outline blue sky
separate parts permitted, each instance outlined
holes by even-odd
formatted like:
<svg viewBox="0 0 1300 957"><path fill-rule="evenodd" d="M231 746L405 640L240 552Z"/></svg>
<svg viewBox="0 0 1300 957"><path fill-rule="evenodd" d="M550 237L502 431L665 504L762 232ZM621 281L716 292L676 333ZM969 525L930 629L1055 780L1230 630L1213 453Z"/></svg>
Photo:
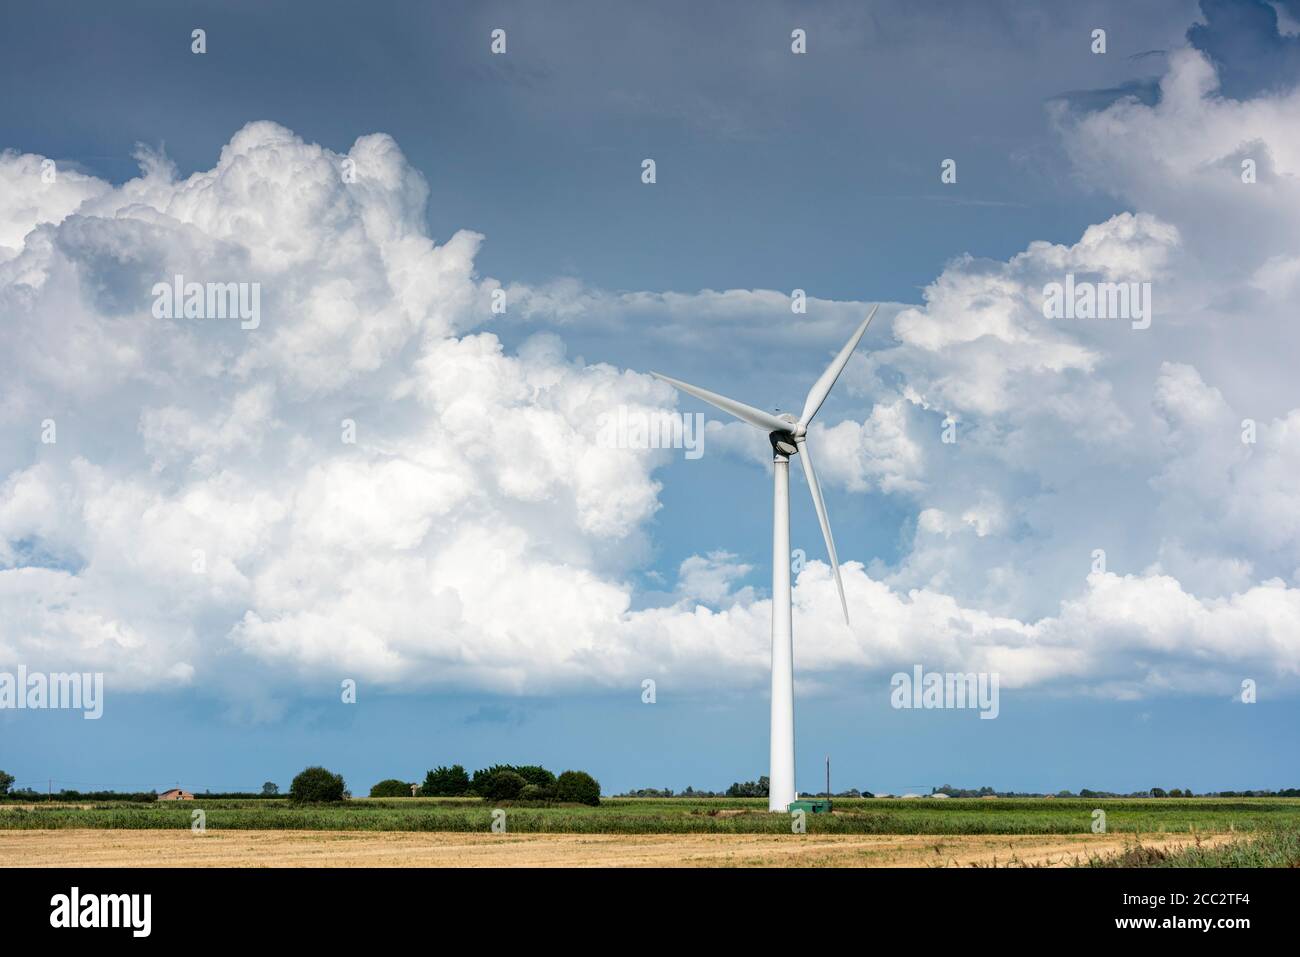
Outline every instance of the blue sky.
<svg viewBox="0 0 1300 957"><path fill-rule="evenodd" d="M714 5L342 4L78 4L11 11L0 45L1 123L6 199L0 201L0 317L10 349L0 417L0 666L106 671L105 717L0 711L0 766L25 783L236 789L324 762L357 790L444 763L534 762L591 769L607 788L717 786L767 773L766 637L771 502L761 436L715 426L698 461L666 453L574 458L600 408L678 404L643 374L657 369L764 406L794 407L870 302L885 306L822 414L820 467L856 619L851 635L835 629L821 541L799 477L793 481L792 541L814 564L796 593L798 786L813 789L830 752L838 784L896 792L946 784L1007 789L1294 786L1300 502L1284 487L1292 461L1289 300L1300 243L1295 231L1297 36L1293 5L1076 3L1047 14L1031 4ZM263 283L268 319L254 336L206 325L158 339L145 289L176 271ZM1066 270L1155 285L1159 318L1145 334L1106 324L1050 325L1025 297ZM889 675L913 667L1003 673L1000 717L891 709ZM341 155L358 158L362 190L325 182ZM331 435L344 415L360 422L359 448L341 450ZM1254 193L1232 192L1243 156L1260 164ZM201 544L212 563L201 579L174 577ZM1259 421L1259 446L1240 453L1239 419ZM781 298L800 287L814 302L798 319ZM509 293L505 316L481 308L494 288ZM45 416L60 422L56 446L36 441ZM955 447L938 441L946 415L961 423ZM357 704L339 703L340 678L359 681ZM1243 678L1260 684L1258 704L1236 701ZM36 174L45 156L61 171L48 190ZM792 28L808 30L808 54L790 54ZM487 52L494 27L509 35L504 57ZM641 704L642 678L658 681L658 702ZM190 53L193 28L206 29L208 53ZM943 159L957 159L957 183L939 182ZM639 181L643 157L657 162L655 185ZM1107 571L1090 575L1093 549L1106 549ZM1104 55L1089 49L1094 28L1108 31Z"/></svg>

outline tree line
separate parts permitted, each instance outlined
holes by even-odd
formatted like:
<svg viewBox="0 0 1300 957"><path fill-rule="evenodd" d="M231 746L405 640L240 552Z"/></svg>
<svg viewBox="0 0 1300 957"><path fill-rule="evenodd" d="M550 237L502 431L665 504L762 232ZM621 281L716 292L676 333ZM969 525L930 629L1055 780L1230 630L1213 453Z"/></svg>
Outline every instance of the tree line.
<svg viewBox="0 0 1300 957"><path fill-rule="evenodd" d="M770 784L768 776L760 776L757 781L734 782L724 791L697 790L690 786L678 793L669 788L659 789L651 788L637 789L616 796L636 798L652 797L667 798L675 797L690 798L764 798L769 796ZM875 797L871 792L852 788L829 795L823 791L807 796L850 798Z"/></svg>
<svg viewBox="0 0 1300 957"><path fill-rule="evenodd" d="M1189 788L1166 789L1158 787L1127 793L1106 791L1083 788L1076 792L1062 790L1053 794L1038 792L998 791L988 786L977 788L959 788L946 784L931 788L930 794L941 794L953 798L975 798L992 797L1015 798L1177 798L1212 797L1300 797L1300 788L1286 788L1277 790L1211 791L1199 795ZM756 781L735 782L724 791L699 790L689 786L679 793L670 788L644 788L631 790L615 796L629 798L760 798L769 796L769 779L765 775ZM876 796L872 791L851 788L828 796L840 798L872 798ZM809 792L806 796L827 797L825 791Z"/></svg>
<svg viewBox="0 0 1300 957"><path fill-rule="evenodd" d="M416 795L426 797L479 797L487 801L600 804L600 783L585 771L569 770L557 775L538 765L492 765L470 773L460 764L429 769L422 785L391 778L379 782L370 789L370 797L392 798ZM1077 793L1065 790L1050 794L1035 792L997 791L990 787L958 788L945 784L929 792L955 798L999 797L1012 798L1189 798L1193 797L1254 798L1300 797L1300 788L1210 791L1199 795L1189 788L1161 788L1125 793L1081 788ZM156 801L158 794L151 792L87 791L66 790L41 792L30 787L13 790L14 776L0 769L0 800L27 802L54 800L67 802ZM351 797L342 776L321 767L311 767L294 778L287 797L298 803L340 802ZM689 786L679 793L669 788L641 788L616 796L634 798L763 798L769 795L769 778L761 775L756 781L734 782L724 791L698 790ZM259 792L195 792L196 796L214 800L238 800L280 798L279 786L268 780ZM849 789L832 795L839 798L875 797L869 790Z"/></svg>
<svg viewBox="0 0 1300 957"><path fill-rule="evenodd" d="M428 771L423 785L414 788L416 794L428 797L478 797L490 802L513 801L544 803L577 803L595 806L600 803L600 784L594 777L584 771L567 770L558 775L539 765L518 765L496 764L469 774L462 765L442 766ZM334 803L348 800L352 796L342 776L323 767L313 765L294 777L286 797L294 803ZM27 802L52 800L153 802L159 797L156 792L78 791L39 792L29 788L13 789L14 777L0 769L0 799ZM204 792L195 794L206 799L265 799L281 797L278 785L268 780L259 792ZM413 784L397 779L385 779L370 789L370 797L411 797Z"/></svg>
<svg viewBox="0 0 1300 957"><path fill-rule="evenodd" d="M471 775L459 764L429 769L422 785L414 788L416 795L426 797L461 797L476 796L488 801L517 801L547 803L580 803L594 806L600 803L600 785L596 779L584 771L567 770L558 775L539 765L519 765L497 764L477 770ZM387 779L374 785L369 793L371 797L410 797L415 783L394 779Z"/></svg>

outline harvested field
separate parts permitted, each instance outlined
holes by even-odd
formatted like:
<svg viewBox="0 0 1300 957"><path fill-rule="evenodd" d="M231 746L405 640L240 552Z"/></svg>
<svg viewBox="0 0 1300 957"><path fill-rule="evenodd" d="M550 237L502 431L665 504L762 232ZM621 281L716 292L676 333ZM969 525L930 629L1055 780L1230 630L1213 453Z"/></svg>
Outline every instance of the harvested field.
<svg viewBox="0 0 1300 957"><path fill-rule="evenodd" d="M780 835L760 834L486 834L482 833L212 830L203 835L167 830L68 829L0 831L0 867L49 866L128 867L132 866L325 867L383 866L438 867L759 866L842 867L1003 866L1007 865L1068 866L1094 855L1119 854L1133 843L1133 835L853 835L831 834ZM1169 850L1193 843L1187 835L1142 837L1144 847ZM1202 845L1212 846L1228 841L1232 834L1201 835Z"/></svg>

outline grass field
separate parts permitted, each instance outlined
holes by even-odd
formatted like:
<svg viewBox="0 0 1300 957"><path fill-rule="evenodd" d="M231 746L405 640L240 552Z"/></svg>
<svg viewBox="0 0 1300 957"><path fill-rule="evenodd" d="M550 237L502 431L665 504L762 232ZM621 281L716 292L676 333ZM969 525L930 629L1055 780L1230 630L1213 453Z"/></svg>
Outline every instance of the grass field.
<svg viewBox="0 0 1300 957"><path fill-rule="evenodd" d="M1193 867L1201 868L1244 867L1300 867L1300 828L1293 825L1268 828L1239 835L1228 841L1199 841L1176 847L1159 846L1141 840L1117 854L1093 855L1086 865L1094 867Z"/></svg>
<svg viewBox="0 0 1300 957"><path fill-rule="evenodd" d="M1300 829L1300 798L1165 799L966 799L934 800L837 799L833 815L807 815L806 823L809 834L976 835L1060 835L1093 833L1093 809L1104 810L1107 834L1181 834ZM489 830L493 806L476 799L355 799L336 806L295 806L283 800L212 800L190 802L0 805L0 830L83 828L112 829L190 829L192 811L203 809L207 830L402 831L472 832ZM574 806L526 807L502 803L510 833L611 834L789 834L792 828L789 816L768 813L764 799L609 799L597 807Z"/></svg>

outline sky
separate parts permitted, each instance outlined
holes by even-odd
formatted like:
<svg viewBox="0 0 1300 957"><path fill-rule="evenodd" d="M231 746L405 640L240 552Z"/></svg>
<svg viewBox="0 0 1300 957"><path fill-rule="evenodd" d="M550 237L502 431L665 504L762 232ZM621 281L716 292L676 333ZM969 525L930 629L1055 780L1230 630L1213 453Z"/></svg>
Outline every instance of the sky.
<svg viewBox="0 0 1300 957"><path fill-rule="evenodd" d="M852 617L846 627L800 468L792 479L797 787L819 789L829 754L835 785L899 794L944 785L1026 791L1295 787L1300 713L1300 413L1293 364L1300 255L1300 2L727 4L183 3L41 4L8 11L0 46L0 308L0 671L103 673L104 713L0 709L0 766L28 787L246 790L319 762L343 774L354 793L443 764L533 763L591 771L608 794L639 787L718 788L767 773L772 459L765 436L651 377L657 370L767 409L800 410L805 393L874 303L880 311L810 431ZM998 712L894 707L891 676L914 670L997 676ZM1045 289L1068 278L1150 290L1150 319L1048 318ZM600 426L619 413L704 413L702 454L611 444ZM258 289L257 321L160 314L156 285L175 278Z"/></svg>

